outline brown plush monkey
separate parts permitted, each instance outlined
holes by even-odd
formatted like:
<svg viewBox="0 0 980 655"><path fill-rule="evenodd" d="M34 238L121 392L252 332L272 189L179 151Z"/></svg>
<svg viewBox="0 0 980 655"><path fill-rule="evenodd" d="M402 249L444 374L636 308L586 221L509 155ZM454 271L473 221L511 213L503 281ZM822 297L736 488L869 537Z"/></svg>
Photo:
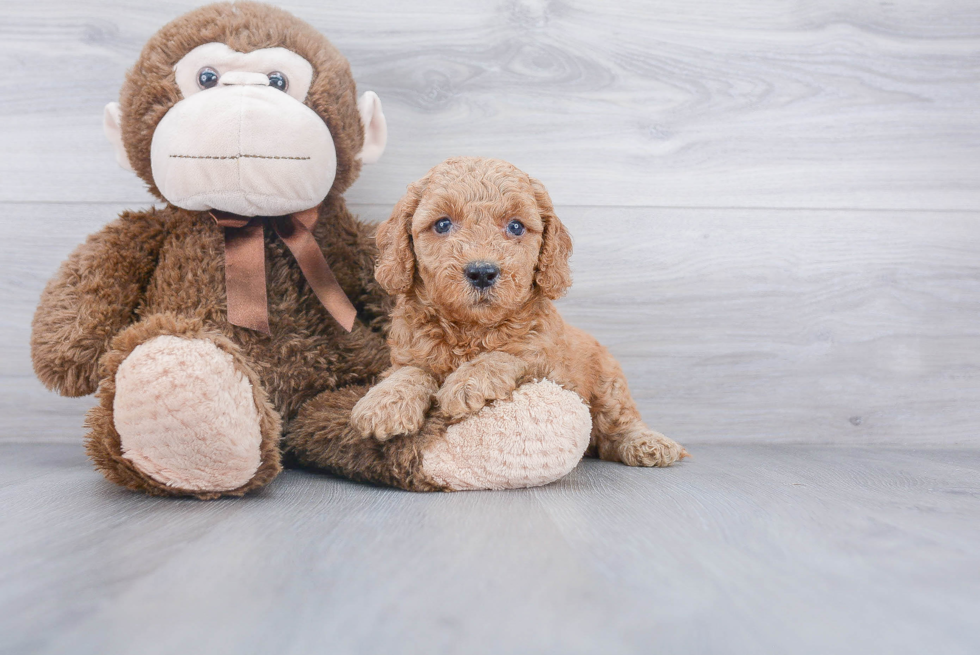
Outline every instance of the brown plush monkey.
<svg viewBox="0 0 980 655"><path fill-rule="evenodd" d="M385 146L386 128L378 97L369 91L358 100L348 62L320 33L285 12L259 3L209 5L176 19L151 38L125 82L119 103L107 106L105 126L121 164L132 169L165 204L161 208L124 213L77 248L46 287L35 315L31 345L35 372L45 385L69 397L98 392L99 403L88 415L88 453L109 480L150 494L207 497L242 494L266 484L280 471L281 459L363 480L415 490L510 487L544 483L562 476L576 464L589 440L588 412L576 395L545 382L526 385L506 401L454 426L433 415L419 432L380 442L347 427L351 408L390 361L385 342L388 300L374 279L373 228L353 218L341 197L357 176L362 162L376 161Z"/></svg>

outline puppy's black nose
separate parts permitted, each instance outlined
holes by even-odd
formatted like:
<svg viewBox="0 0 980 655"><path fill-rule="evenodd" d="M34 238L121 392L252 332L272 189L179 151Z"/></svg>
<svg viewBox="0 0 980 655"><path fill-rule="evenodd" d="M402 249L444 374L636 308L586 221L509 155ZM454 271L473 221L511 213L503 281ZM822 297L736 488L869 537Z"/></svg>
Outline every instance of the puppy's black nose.
<svg viewBox="0 0 980 655"><path fill-rule="evenodd" d="M487 289L495 284L499 276L500 270L498 266L492 263L483 261L468 263L464 269L464 274L471 285L481 290Z"/></svg>

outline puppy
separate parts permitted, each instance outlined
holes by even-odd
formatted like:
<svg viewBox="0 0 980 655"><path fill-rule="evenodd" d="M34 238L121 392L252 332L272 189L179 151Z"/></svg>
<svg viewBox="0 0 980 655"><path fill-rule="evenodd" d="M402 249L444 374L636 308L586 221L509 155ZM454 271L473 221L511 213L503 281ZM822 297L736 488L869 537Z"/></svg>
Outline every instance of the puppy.
<svg viewBox="0 0 980 655"><path fill-rule="evenodd" d="M455 157L440 164L412 185L376 234L379 256L375 277L396 302L388 338L393 365L352 410L351 421L356 430L382 440L419 431L433 402L453 421L477 412L490 401L508 398L523 381L546 378L578 393L590 407L593 423L589 454L635 466L667 466L688 454L680 445L644 425L618 362L592 336L565 323L551 301L563 295L572 282L568 261L573 244L567 231L556 215L544 185L503 160Z"/></svg>

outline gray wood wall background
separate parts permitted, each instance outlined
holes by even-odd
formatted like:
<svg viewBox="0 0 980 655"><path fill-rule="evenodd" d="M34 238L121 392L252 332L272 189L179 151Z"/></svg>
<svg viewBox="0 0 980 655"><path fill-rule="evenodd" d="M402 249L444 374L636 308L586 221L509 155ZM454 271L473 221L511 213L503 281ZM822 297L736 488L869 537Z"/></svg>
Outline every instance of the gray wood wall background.
<svg viewBox="0 0 980 655"><path fill-rule="evenodd" d="M449 155L474 154L506 158L546 183L575 240L575 285L562 307L567 318L597 335L622 361L648 422L683 442L889 443L974 446L980 443L980 7L976 0L620 1L454 1L368 0L352 3L317 1L280 3L324 32L349 58L361 89L379 92L389 121L390 144L383 161L367 169L347 197L364 218L383 219L409 182ZM145 40L160 26L199 3L124 0L3 0L0 16L0 441L79 441L89 399L69 400L47 393L33 377L28 352L29 324L41 287L72 248L123 209L153 203L137 178L117 167L101 130L102 107L113 99Z"/></svg>

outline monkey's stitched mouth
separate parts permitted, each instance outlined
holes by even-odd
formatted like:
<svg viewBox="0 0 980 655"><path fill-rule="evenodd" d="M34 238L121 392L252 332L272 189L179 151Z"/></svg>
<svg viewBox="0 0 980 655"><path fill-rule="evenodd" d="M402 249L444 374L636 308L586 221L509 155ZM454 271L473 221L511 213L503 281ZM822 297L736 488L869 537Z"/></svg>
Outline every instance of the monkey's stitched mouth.
<svg viewBox="0 0 980 655"><path fill-rule="evenodd" d="M309 156L304 157L290 156L269 156L249 154L243 154L231 156L209 156L205 155L201 156L174 154L170 154L169 158L194 159L221 160L235 160L243 158L265 159L282 160L311 160Z"/></svg>

